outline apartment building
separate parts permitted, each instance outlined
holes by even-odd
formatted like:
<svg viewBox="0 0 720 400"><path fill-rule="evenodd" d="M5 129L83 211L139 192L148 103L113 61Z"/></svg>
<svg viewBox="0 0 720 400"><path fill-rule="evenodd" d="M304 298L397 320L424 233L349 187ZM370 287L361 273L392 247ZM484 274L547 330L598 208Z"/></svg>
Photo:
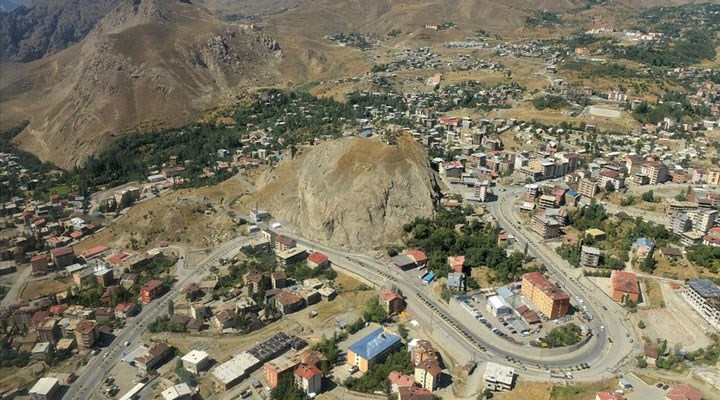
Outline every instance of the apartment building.
<svg viewBox="0 0 720 400"><path fill-rule="evenodd" d="M685 299L691 306L697 312L712 326L716 329L720 331L720 288L713 282L706 278L701 279L691 279L686 281L682 294Z"/></svg>
<svg viewBox="0 0 720 400"><path fill-rule="evenodd" d="M550 319L555 319L566 315L569 309L570 297L567 293L551 282L544 276L538 272L531 272L523 275L521 287L521 294L533 303L537 309Z"/></svg>

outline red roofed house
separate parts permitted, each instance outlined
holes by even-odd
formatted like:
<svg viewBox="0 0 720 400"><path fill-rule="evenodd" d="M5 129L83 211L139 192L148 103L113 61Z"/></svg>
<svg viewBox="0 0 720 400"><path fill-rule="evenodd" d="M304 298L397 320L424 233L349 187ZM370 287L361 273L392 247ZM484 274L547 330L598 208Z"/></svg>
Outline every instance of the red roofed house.
<svg viewBox="0 0 720 400"><path fill-rule="evenodd" d="M704 400L704 394L688 385L683 383L674 388L670 389L666 394L666 399L671 400Z"/></svg>
<svg viewBox="0 0 720 400"><path fill-rule="evenodd" d="M107 261L117 267L119 267L123 265L124 260L130 256L130 255L122 251L119 252L107 257L106 260Z"/></svg>
<svg viewBox="0 0 720 400"><path fill-rule="evenodd" d="M619 302L624 303L628 301L628 300L637 303L640 296L640 290L636 275L629 272L614 270L611 276L612 298Z"/></svg>
<svg viewBox="0 0 720 400"><path fill-rule="evenodd" d="M164 290L163 282L159 280L151 280L146 283L140 288L140 299L143 304L148 304L153 300L161 295Z"/></svg>
<svg viewBox="0 0 720 400"><path fill-rule="evenodd" d="M465 256L455 256L457 257L450 256L452 257L448 257L448 263L450 267L450 269L454 272L463 272L465 259Z"/></svg>
<svg viewBox="0 0 720 400"><path fill-rule="evenodd" d="M382 292L379 297L379 301L380 305L384 308L388 315L396 314L402 312L405 308L404 300L402 296L398 293L389 289Z"/></svg>
<svg viewBox="0 0 720 400"><path fill-rule="evenodd" d="M51 258L56 268L57 269L64 268L72 264L75 260L75 256L74 251L72 247L62 247L51 250Z"/></svg>
<svg viewBox="0 0 720 400"><path fill-rule="evenodd" d="M134 303L118 303L114 309L115 313L115 317L118 319L122 319L130 317L136 314L139 310L139 306Z"/></svg>
<svg viewBox="0 0 720 400"><path fill-rule="evenodd" d="M88 260L98 256L108 251L109 249L107 246L99 245L91 248L82 252L81 255L85 260Z"/></svg>
<svg viewBox="0 0 720 400"><path fill-rule="evenodd" d="M427 265L427 255L423 251L416 249L409 249L402 252L407 256L414 261L418 268L421 268Z"/></svg>
<svg viewBox="0 0 720 400"><path fill-rule="evenodd" d="M319 252L313 252L307 259L307 263L309 267L314 269L324 267L329 265L329 261L328 257L324 254Z"/></svg>
<svg viewBox="0 0 720 400"><path fill-rule="evenodd" d="M595 400L625 400L624 396L618 393L602 392L597 392L596 395Z"/></svg>
<svg viewBox="0 0 720 400"><path fill-rule="evenodd" d="M398 400L433 400L434 398L432 392L424 388L409 387L411 388L399 388Z"/></svg>
<svg viewBox="0 0 720 400"><path fill-rule="evenodd" d="M390 387L392 393L398 393L400 388L409 388L415 385L415 377L411 375L405 375L397 371L392 371L389 375Z"/></svg>
<svg viewBox="0 0 720 400"><path fill-rule="evenodd" d="M415 379L419 386L431 391L436 390L440 380L441 370L438 360L431 358L427 358L415 367Z"/></svg>
<svg viewBox="0 0 720 400"><path fill-rule="evenodd" d="M307 394L319 394L322 389L322 372L315 366L311 364L301 364L295 369L294 376L296 385L300 388Z"/></svg>

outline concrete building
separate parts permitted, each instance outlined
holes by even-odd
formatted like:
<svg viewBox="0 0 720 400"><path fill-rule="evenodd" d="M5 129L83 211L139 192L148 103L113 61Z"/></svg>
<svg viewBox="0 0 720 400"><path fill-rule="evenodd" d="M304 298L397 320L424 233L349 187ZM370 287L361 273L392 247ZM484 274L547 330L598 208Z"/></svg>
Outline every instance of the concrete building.
<svg viewBox="0 0 720 400"><path fill-rule="evenodd" d="M508 315L512 313L512 309L511 308L502 297L496 295L488 298L486 308L490 311L492 315L496 317L501 316Z"/></svg>
<svg viewBox="0 0 720 400"><path fill-rule="evenodd" d="M75 327L75 335L78 351L82 353L90 350L97 340L99 336L98 331L98 325L96 320L80 320Z"/></svg>
<svg viewBox="0 0 720 400"><path fill-rule="evenodd" d="M389 316L390 315L397 314L401 312L405 309L405 305L403 297L398 293L390 289L387 289L380 294L378 299L379 303L383 308Z"/></svg>
<svg viewBox="0 0 720 400"><path fill-rule="evenodd" d="M641 166L641 175L647 176L649 180L649 185L654 185L668 181L668 169L666 165L660 162L656 161L650 161Z"/></svg>
<svg viewBox="0 0 720 400"><path fill-rule="evenodd" d="M600 254L600 250L597 248L589 246L582 246L581 251L581 260L580 264L584 267L597 267L599 264Z"/></svg>
<svg viewBox="0 0 720 400"><path fill-rule="evenodd" d="M153 300L158 297L163 293L164 289L163 281L158 280L154 279L145 283L140 289L140 299L143 304L149 304Z"/></svg>
<svg viewBox="0 0 720 400"><path fill-rule="evenodd" d="M383 328L379 327L363 338L348 347L347 354L347 363L358 367L359 371L366 372L377 364L381 362L391 353L402 346L401 337L385 332Z"/></svg>
<svg viewBox="0 0 720 400"><path fill-rule="evenodd" d="M488 362L483 377L485 390L486 389L493 391L505 391L512 390L515 377L515 372L514 368L501 365L496 363Z"/></svg>
<svg viewBox="0 0 720 400"><path fill-rule="evenodd" d="M702 279L693 279L687 280L683 290L682 295L695 311L699 313L708 323L716 329L720 331L720 288L709 279L706 278Z"/></svg>
<svg viewBox="0 0 720 400"><path fill-rule="evenodd" d="M611 280L612 296L614 300L624 304L629 301L636 303L639 301L640 295L640 290L636 275L629 272L614 270L611 276Z"/></svg>
<svg viewBox="0 0 720 400"><path fill-rule="evenodd" d="M545 239L554 238L560 236L561 232L561 228L562 224L553 218L547 217L543 215L534 214L533 217L533 230L543 238Z"/></svg>
<svg viewBox="0 0 720 400"><path fill-rule="evenodd" d="M281 356L274 360L265 363L263 368L265 380L270 388L275 388L283 378L292 376L295 369L300 363L299 357L295 357L291 358L286 356Z"/></svg>
<svg viewBox="0 0 720 400"><path fill-rule="evenodd" d="M73 264L75 260L75 256L73 248L68 246L69 247L62 247L51 250L51 258L53 262L56 269L61 269Z"/></svg>
<svg viewBox="0 0 720 400"><path fill-rule="evenodd" d="M175 385L168 388L163 391L162 394L164 400L190 400L192 397L192 391L186 383L180 383L182 384Z"/></svg>
<svg viewBox="0 0 720 400"><path fill-rule="evenodd" d="M691 211L687 213L688 217L690 220L692 229L700 232L707 233L709 229L713 226L716 220L718 212L717 210L697 210L695 211Z"/></svg>
<svg viewBox="0 0 720 400"><path fill-rule="evenodd" d="M150 347L144 355L135 358L135 365L139 371L145 374L150 370L152 370L166 362L173 353L173 349L166 342L156 342Z"/></svg>
<svg viewBox="0 0 720 400"><path fill-rule="evenodd" d="M521 287L521 294L533 303L539 312L543 313L548 319L555 319L566 315L569 308L570 296L560 288L553 284L544 276L538 272L531 272L523 275Z"/></svg>
<svg viewBox="0 0 720 400"><path fill-rule="evenodd" d="M39 379L37 383L29 390L31 400L49 400L53 399L59 388L59 380L56 378L50 378L44 377Z"/></svg>
<svg viewBox="0 0 720 400"><path fill-rule="evenodd" d="M192 350L182 357L181 360L184 368L193 374L197 374L202 371L206 370L210 366L210 361L208 353L204 351Z"/></svg>
<svg viewBox="0 0 720 400"><path fill-rule="evenodd" d="M307 395L318 394L322 391L322 372L315 365L301 364L297 366L294 372L294 376L295 384L304 391Z"/></svg>
<svg viewBox="0 0 720 400"><path fill-rule="evenodd" d="M439 385L441 373L441 369L439 363L436 359L429 358L424 360L415 366L414 374L415 382L420 386L430 391L433 391L437 389Z"/></svg>
<svg viewBox="0 0 720 400"><path fill-rule="evenodd" d="M594 197L597 194L598 188L597 182L588 178L583 178L579 180L578 185L577 193L581 196L590 199Z"/></svg>
<svg viewBox="0 0 720 400"><path fill-rule="evenodd" d="M307 252L303 249L297 247L293 247L286 250L276 252L276 260L279 266L284 267L290 265L299 263L307 258Z"/></svg>

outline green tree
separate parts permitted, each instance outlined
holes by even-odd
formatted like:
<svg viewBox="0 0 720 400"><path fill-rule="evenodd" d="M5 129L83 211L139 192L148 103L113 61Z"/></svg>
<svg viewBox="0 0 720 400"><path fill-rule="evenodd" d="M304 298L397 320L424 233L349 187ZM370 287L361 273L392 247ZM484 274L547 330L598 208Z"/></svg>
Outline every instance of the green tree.
<svg viewBox="0 0 720 400"><path fill-rule="evenodd" d="M638 328L643 329L647 328L646 327L646 326L643 320L640 320L638 323Z"/></svg>

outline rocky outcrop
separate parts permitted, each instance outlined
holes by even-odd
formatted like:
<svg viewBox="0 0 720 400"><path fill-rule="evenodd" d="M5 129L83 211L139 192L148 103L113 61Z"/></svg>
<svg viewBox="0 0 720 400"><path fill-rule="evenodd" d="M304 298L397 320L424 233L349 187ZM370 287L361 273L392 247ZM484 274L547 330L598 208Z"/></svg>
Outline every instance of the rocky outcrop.
<svg viewBox="0 0 720 400"><path fill-rule="evenodd" d="M431 217L439 191L435 175L430 168L424 149L409 136L399 137L398 146L391 146L372 140L357 138L348 138L326 142L301 152L292 160L289 156L273 171L266 176L253 200L258 202L260 206L269 210L275 218L293 224L307 238L350 249L381 247L389 243L396 242L401 238L403 225L418 216Z"/></svg>

